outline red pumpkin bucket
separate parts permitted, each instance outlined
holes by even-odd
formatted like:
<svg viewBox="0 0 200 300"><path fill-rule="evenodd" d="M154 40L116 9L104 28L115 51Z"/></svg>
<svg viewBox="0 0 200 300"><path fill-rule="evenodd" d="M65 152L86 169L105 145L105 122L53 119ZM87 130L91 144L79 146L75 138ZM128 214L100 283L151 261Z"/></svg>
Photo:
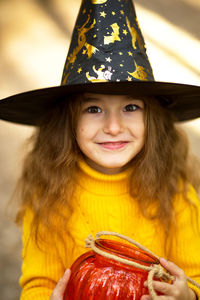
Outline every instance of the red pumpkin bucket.
<svg viewBox="0 0 200 300"><path fill-rule="evenodd" d="M64 300L135 300L139 300L143 294L149 294L148 288L144 286L145 280L152 281L152 278L159 272L163 273L157 277L165 277L166 281L170 279L170 275L163 270L159 263L159 259L149 251L134 241L124 236L109 232L101 232L96 235L95 241L90 235L86 242L86 247L91 247L92 251L87 252L79 257L73 264L71 268L71 276L66 289ZM113 240L103 239L98 238L102 235L116 235L140 247L140 248ZM156 292L152 290L150 293L152 295Z"/></svg>

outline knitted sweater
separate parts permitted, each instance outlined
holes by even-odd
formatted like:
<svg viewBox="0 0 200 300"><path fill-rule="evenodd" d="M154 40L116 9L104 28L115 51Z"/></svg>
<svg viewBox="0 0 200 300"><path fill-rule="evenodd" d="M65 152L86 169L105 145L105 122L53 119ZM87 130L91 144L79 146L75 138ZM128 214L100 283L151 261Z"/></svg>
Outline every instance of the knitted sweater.
<svg viewBox="0 0 200 300"><path fill-rule="evenodd" d="M57 282L63 274L66 268L69 268L77 257L88 250L84 248L84 241L88 234L94 235L100 231L114 231L130 237L149 249L160 257L164 257L174 262L185 271L186 275L200 283L200 235L198 231L200 228L200 204L195 192L192 187L188 193L190 199L197 207L197 214L191 209L188 204L181 195L176 197L175 202L176 230L171 232L168 238L168 246L165 252L165 238L164 231L158 221L146 219L141 213L136 202L129 194L128 181L129 170L113 175L108 175L100 173L90 168L85 162L81 161L79 164L80 169L78 174L76 190L72 199L70 212L66 221L66 226L71 235L65 234L63 237L64 245L61 241L50 238L48 243L43 244L42 250L36 246L31 235L31 228L32 212L28 209L25 216L23 226L23 255L22 275L20 279L20 283L22 291L20 300L48 300ZM194 289L200 298L200 290ZM67 207L63 209L67 212Z"/></svg>

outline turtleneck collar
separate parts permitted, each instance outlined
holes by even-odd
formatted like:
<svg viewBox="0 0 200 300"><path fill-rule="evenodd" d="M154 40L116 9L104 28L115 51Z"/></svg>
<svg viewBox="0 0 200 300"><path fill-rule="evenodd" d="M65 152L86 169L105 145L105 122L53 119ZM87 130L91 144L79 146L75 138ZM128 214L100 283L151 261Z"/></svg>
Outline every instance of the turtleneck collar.
<svg viewBox="0 0 200 300"><path fill-rule="evenodd" d="M128 179L131 172L130 168L120 173L116 174L111 174L113 175L101 173L97 171L92 168L82 159L81 158L78 162L78 184L84 189L94 194L105 195L118 195L128 193L129 189L128 185L129 181Z"/></svg>

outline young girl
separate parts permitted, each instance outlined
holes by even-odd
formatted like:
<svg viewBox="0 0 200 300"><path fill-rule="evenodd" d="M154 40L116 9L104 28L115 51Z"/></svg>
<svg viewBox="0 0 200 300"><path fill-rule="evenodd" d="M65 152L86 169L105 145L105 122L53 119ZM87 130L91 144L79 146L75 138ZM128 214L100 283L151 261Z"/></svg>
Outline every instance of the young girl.
<svg viewBox="0 0 200 300"><path fill-rule="evenodd" d="M155 98L137 98L125 95L108 95L86 93L72 98L67 104L63 102L46 115L34 137L34 148L27 158L22 179L23 193L23 208L21 217L26 212L24 222L24 233L23 274L20 282L23 287L22 299L47 299L59 278L78 256L84 252L84 240L90 232L94 234L100 230L116 231L130 236L160 256L175 262L181 269L169 262L160 262L177 278L172 286L164 283L154 287L159 291L164 290L169 299L195 299L195 294L188 288L183 270L194 279L199 281L200 258L199 254L200 240L199 228L200 212L199 200L191 184L198 186L193 171L188 166L188 157L186 139L175 127L171 113L164 109ZM66 286L66 273L55 289L51 299L63 299L62 294L56 295L63 282L63 293ZM35 234L39 245L35 245L34 234ZM33 235L30 239L30 232L34 229Z"/></svg>
<svg viewBox="0 0 200 300"><path fill-rule="evenodd" d="M129 236L161 257L160 262L175 278L172 284L157 282L153 284L156 291L162 291L163 295L157 299L176 300L191 300L200 298L199 290L186 282L186 275L200 283L200 203L196 192L200 187L200 183L197 165L190 164L186 136L175 126L175 121L191 119L200 115L200 87L155 82L131 1L105 1L83 1L77 21L65 67L61 87L30 92L0 101L1 118L16 122L38 125L32 140L32 148L26 158L19 186L21 202L17 217L17 223L23 221L23 256L22 275L20 281L22 288L21 300L63 300L65 290L70 274L69 268L77 257L86 251L84 241L90 232L93 236L98 231L113 231ZM149 295L143 295L141 300L150 300Z"/></svg>

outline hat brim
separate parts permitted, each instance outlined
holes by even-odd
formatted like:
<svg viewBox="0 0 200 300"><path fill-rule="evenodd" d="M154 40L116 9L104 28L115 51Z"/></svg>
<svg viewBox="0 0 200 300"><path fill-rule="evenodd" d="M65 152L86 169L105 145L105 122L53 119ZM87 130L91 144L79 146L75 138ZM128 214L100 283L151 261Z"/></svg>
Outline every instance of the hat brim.
<svg viewBox="0 0 200 300"><path fill-rule="evenodd" d="M137 97L146 96L153 96L160 97L161 104L173 112L178 122L179 121L185 121L200 117L200 87L196 86L183 84L152 81L137 81L133 82L104 82L83 84L58 86L30 91L23 93L11 96L0 101L0 119L22 124L37 126L39 121L43 115L60 101L67 100L69 95L88 92L89 93L112 94L130 94Z"/></svg>

